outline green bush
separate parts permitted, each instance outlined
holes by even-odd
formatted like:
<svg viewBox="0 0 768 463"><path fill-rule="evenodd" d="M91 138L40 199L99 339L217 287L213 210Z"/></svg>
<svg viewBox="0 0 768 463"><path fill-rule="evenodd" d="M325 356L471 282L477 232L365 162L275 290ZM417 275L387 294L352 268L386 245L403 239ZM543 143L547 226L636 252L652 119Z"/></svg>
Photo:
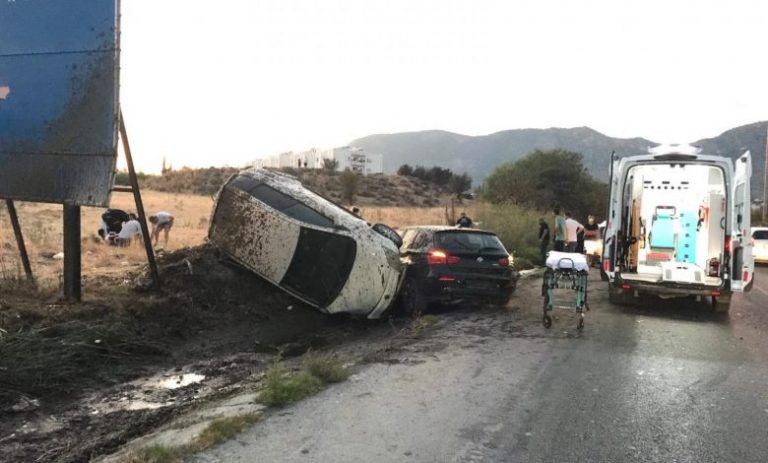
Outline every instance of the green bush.
<svg viewBox="0 0 768 463"><path fill-rule="evenodd" d="M260 400L263 404L274 406L283 406L297 401L301 399L314 394L322 388L322 380L307 371L302 371L293 376L288 376L284 366L278 358L273 364L265 373L264 382L264 388L261 393Z"/></svg>
<svg viewBox="0 0 768 463"><path fill-rule="evenodd" d="M199 452L212 447L230 439L258 420L259 416L255 414L244 414L228 417L218 418L210 422L208 426L197 436L189 446L189 450Z"/></svg>
<svg viewBox="0 0 768 463"><path fill-rule="evenodd" d="M303 359L303 369L321 380L325 383L332 383L345 381L349 377L349 373L338 358L333 353L324 353L308 352Z"/></svg>
<svg viewBox="0 0 768 463"><path fill-rule="evenodd" d="M520 257L535 262L538 258L538 219L543 216L548 222L552 222L551 218L544 213L515 204L485 204L478 205L476 215L476 221L480 222L481 228L491 231L497 234L506 248L515 258L516 266ZM553 229L553 223L550 223L550 229Z"/></svg>

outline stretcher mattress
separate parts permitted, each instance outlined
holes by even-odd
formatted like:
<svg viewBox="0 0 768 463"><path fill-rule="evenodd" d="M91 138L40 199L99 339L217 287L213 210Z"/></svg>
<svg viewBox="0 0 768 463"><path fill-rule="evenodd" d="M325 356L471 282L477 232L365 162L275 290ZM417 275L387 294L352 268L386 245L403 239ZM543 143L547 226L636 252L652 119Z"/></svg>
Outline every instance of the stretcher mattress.
<svg viewBox="0 0 768 463"><path fill-rule="evenodd" d="M547 267L554 269L568 269L575 268L576 271L589 271L589 267L586 258L583 254L562 252L554 251L550 251L547 257L546 262Z"/></svg>

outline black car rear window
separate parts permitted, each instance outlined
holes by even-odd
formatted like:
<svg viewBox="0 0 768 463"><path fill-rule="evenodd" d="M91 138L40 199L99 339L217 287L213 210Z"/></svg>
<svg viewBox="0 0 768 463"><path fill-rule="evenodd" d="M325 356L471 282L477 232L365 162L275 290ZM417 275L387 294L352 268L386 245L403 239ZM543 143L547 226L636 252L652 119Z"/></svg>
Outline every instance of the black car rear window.
<svg viewBox="0 0 768 463"><path fill-rule="evenodd" d="M474 252L482 250L486 252L498 251L506 254L504 246L494 234L472 232L450 231L443 231L435 234L435 246L454 252L469 251Z"/></svg>
<svg viewBox="0 0 768 463"><path fill-rule="evenodd" d="M263 202L274 209L281 212L290 217L308 224L332 228L335 225L333 221L298 200L275 189L249 176L241 175L237 175L229 184L249 194Z"/></svg>
<svg viewBox="0 0 768 463"><path fill-rule="evenodd" d="M764 240L768 240L768 230L757 230L753 232L752 238L755 239Z"/></svg>

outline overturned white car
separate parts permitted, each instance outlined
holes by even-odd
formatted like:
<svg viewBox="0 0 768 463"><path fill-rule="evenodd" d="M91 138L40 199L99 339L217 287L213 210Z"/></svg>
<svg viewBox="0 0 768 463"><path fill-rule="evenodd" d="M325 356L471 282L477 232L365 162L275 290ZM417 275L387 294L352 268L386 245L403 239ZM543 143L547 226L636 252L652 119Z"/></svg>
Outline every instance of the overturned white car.
<svg viewBox="0 0 768 463"><path fill-rule="evenodd" d="M210 240L234 260L295 297L327 313L352 313L377 318L394 304L403 273L399 257L400 238L394 230L382 224L371 226L342 207L304 187L297 178L280 172L254 168L232 176L221 189L216 200L208 235Z"/></svg>

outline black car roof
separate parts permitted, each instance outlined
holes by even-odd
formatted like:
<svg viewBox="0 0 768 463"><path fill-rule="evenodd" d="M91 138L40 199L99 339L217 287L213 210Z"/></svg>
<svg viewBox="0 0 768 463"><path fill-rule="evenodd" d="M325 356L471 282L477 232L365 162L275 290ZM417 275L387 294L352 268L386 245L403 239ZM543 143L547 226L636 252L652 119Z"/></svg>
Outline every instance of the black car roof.
<svg viewBox="0 0 768 463"><path fill-rule="evenodd" d="M403 227L403 230L408 230L412 229L430 231L436 232L451 231L455 231L471 233L495 234L494 232L486 230L473 228L465 228L453 226L441 225L421 225L417 226L411 226Z"/></svg>

